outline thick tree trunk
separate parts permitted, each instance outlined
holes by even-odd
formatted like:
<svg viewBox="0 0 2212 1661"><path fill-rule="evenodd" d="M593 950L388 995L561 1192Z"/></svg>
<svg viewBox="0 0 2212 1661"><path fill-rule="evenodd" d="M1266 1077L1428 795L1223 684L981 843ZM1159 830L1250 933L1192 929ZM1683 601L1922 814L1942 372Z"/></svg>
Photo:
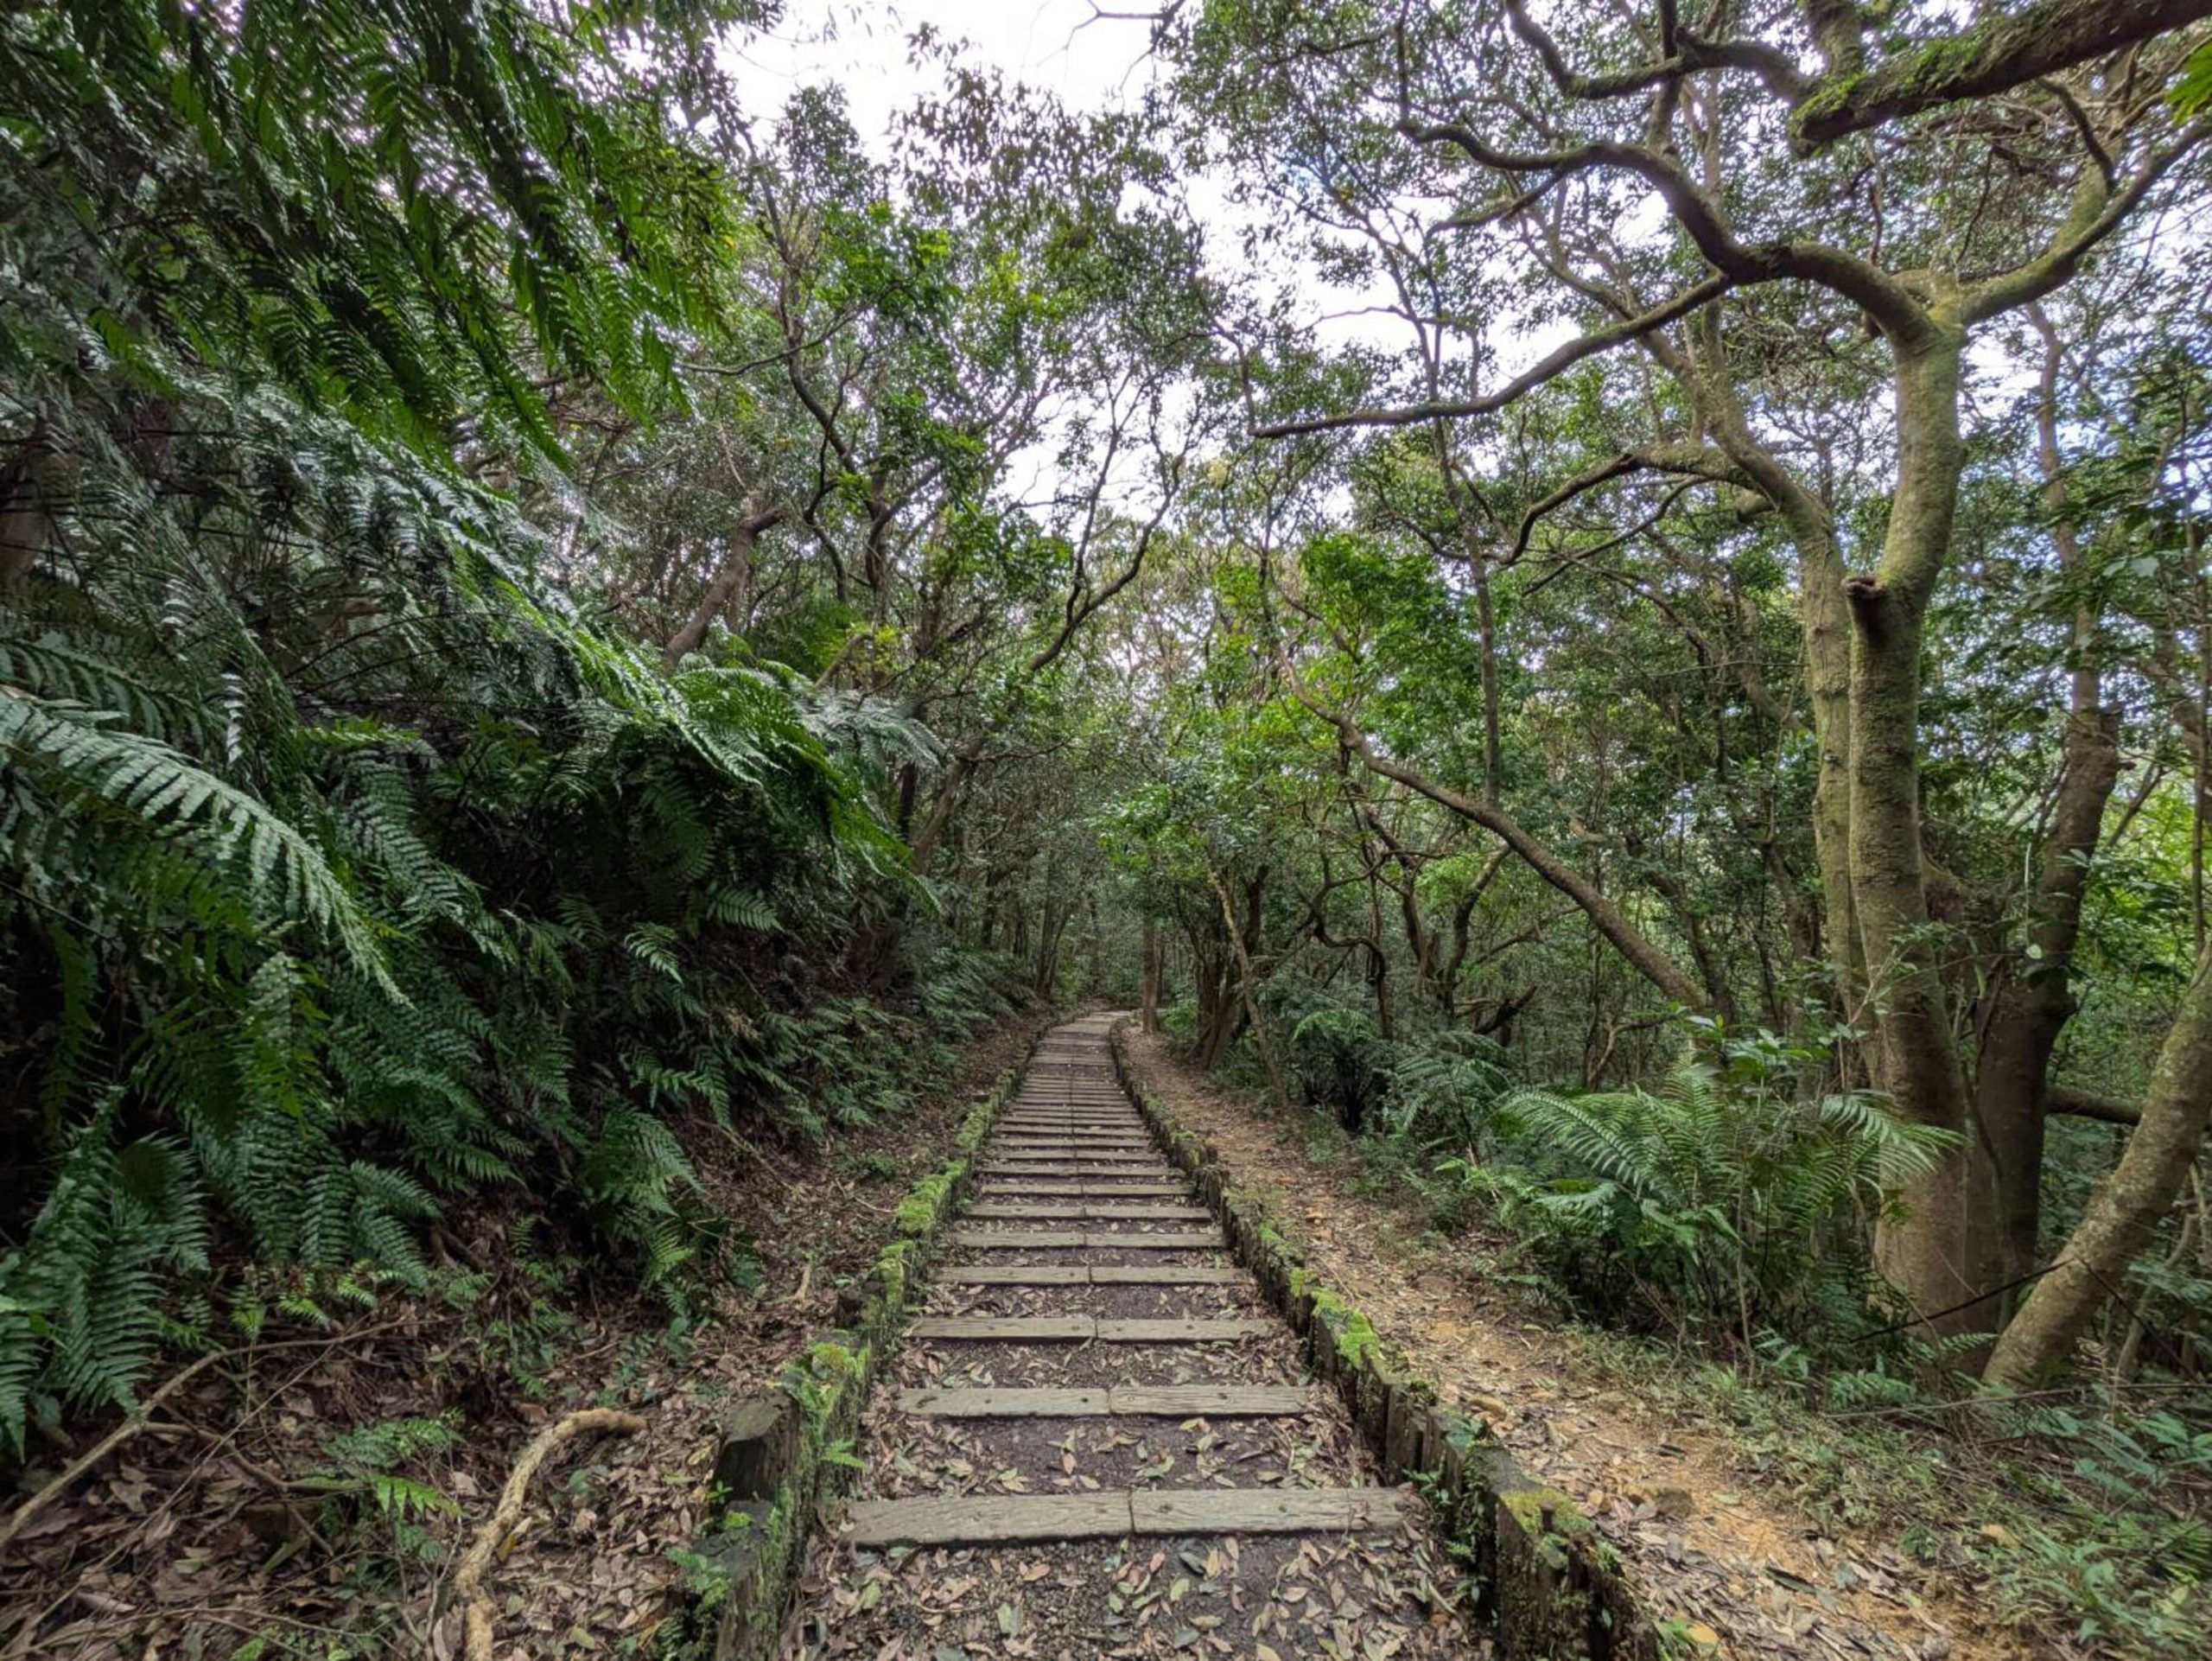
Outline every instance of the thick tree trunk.
<svg viewBox="0 0 2212 1661"><path fill-rule="evenodd" d="M1812 824L1815 856L1821 883L1822 934L1834 984L1835 1015L1853 1023L1860 1019L1866 982L1851 878L1850 829L1852 620L1844 589L1847 573L1829 509L1753 435L1729 369L1718 309L1701 316L1690 331L1697 357L1680 364L1679 372L1716 445L1777 512L1797 554L1806 688L1817 761Z"/></svg>
<svg viewBox="0 0 2212 1661"><path fill-rule="evenodd" d="M1867 976L1851 879L1851 760L1850 666L1853 639L1849 609L1845 599L1846 568L1826 530L1810 544L1815 557L1806 558L1807 543L1800 541L1806 676L1818 767L1815 788L1813 825L1815 855L1821 878L1823 935L1833 981L1836 1015L1855 1025L1861 1019Z"/></svg>
<svg viewBox="0 0 2212 1661"><path fill-rule="evenodd" d="M1050 999L1056 994L1059 960L1065 927L1071 916L1071 907L1054 906L1048 901L1044 907L1033 981L1033 989L1039 996ZM1050 882L1052 874L1048 869L1047 879Z"/></svg>
<svg viewBox="0 0 2212 1661"><path fill-rule="evenodd" d="M1988 1383L2015 1388L2029 1386L2066 1362L2075 1343L2121 1282L2126 1270L2171 1206L2202 1148L2212 1108L2212 946L2200 954L2194 976L2155 1065L2139 1123L2115 1170L2100 1184L2057 1264L2036 1283L2024 1307L1999 1340L1983 1374Z"/></svg>
<svg viewBox="0 0 2212 1661"><path fill-rule="evenodd" d="M54 441L42 409L7 466L0 468L0 584L11 582L30 571L51 544L54 528L49 490L59 468Z"/></svg>
<svg viewBox="0 0 2212 1661"><path fill-rule="evenodd" d="M1966 1227L1971 1160L1966 1142L1968 1101L1926 901L1918 807L1918 706L1924 613L1948 551L1963 456L1957 410L1963 331L1940 328L1923 341L1895 344L1899 476L1878 574L1846 581L1852 624L1849 832L1851 888L1868 983L1878 1083L1906 1117L1958 1137L1955 1147L1899 1194L1904 1212L1877 1231L1877 1264L1910 1308L1941 1332L1967 1330L1989 1321L1994 1311L1970 1301L1980 1289Z"/></svg>

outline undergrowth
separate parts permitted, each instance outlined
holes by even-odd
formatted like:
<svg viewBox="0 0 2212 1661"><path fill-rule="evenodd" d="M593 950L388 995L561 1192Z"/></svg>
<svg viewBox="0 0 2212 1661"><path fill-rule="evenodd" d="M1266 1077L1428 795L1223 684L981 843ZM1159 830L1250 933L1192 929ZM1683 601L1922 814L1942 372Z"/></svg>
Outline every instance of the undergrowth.
<svg viewBox="0 0 2212 1661"><path fill-rule="evenodd" d="M2152 1371L2014 1397L1985 1391L1958 1373L1972 1340L1921 1345L1893 1317L1858 1243L1895 1179L1935 1148L1862 1098L1807 1096L1797 1080L1815 1059L1770 1035L1698 1025L1683 1062L1656 1087L1573 1096L1519 1085L1500 1053L1462 1035L1382 1041L1363 1015L1307 1013L1292 1028L1290 1052L1303 1100L1277 1112L1281 1137L1360 1201L1389 1207L1411 1225L1398 1238L1445 1256L1554 1323L1592 1374L1725 1442L1751 1476L1835 1535L1885 1539L1916 1564L1974 1588L1975 1603L1999 1623L2089 1652L2155 1658L2198 1654L2212 1602L2212 1429L2189 1382ZM1264 1098L1264 1074L1248 1043L1229 1057L1223 1081Z"/></svg>

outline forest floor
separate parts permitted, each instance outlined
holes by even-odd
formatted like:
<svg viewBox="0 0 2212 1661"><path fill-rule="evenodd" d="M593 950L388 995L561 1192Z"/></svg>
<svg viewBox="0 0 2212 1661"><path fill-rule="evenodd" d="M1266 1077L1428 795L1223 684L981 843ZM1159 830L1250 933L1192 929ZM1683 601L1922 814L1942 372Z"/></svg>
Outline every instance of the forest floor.
<svg viewBox="0 0 2212 1661"><path fill-rule="evenodd" d="M1146 1084L1185 1127L1211 1139L1241 1184L1267 1196L1324 1278L1348 1297L1461 1410L1484 1417L1525 1468L1584 1504L1651 1606L1722 1652L1745 1656L1917 1658L1917 1661L1979 1661L2031 1654L1906 1552L1899 1537L1916 1519L1848 1529L1804 1503L1770 1456L1719 1423L1700 1422L1681 1388L1642 1390L1637 1376L1677 1374L1669 1356L1644 1351L1635 1358L1540 1316L1483 1272L1496 1254L1437 1234L1414 1194L1393 1194L1363 1174L1338 1131L1307 1113L1271 1111L1248 1094L1208 1083L1173 1057L1162 1040L1125 1028L1129 1057Z"/></svg>
<svg viewBox="0 0 2212 1661"><path fill-rule="evenodd" d="M702 1321L681 1322L638 1289L585 1278L521 1226L517 1206L449 1218L436 1247L468 1298L382 1298L376 1310L318 1336L286 1331L207 1368L163 1403L149 1423L40 1511L0 1563L0 1658L225 1655L257 1635L272 1654L411 1653L448 1660L461 1651L458 1612L438 1612L447 1563L487 1516L522 1444L568 1410L591 1404L628 1408L645 1419L643 1433L587 1443L538 1478L516 1545L490 1576L500 1658L642 1654L680 1603L683 1549L705 1512L717 1415L734 1395L772 1378L792 1352L833 1320L840 1282L865 1269L892 1233L893 1206L917 1178L944 1161L976 1091L1025 1053L1047 1015L1013 1021L969 1050L955 1076L900 1113L868 1126L841 1127L827 1149L741 1142L706 1125L690 1149L711 1204L743 1232L753 1268ZM27 1488L63 1462L35 1456Z"/></svg>

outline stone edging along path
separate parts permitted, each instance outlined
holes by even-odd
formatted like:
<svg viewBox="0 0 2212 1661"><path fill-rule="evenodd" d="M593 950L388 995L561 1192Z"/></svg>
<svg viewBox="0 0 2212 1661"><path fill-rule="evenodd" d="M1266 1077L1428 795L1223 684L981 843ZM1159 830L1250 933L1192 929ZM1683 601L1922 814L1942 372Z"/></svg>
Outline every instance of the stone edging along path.
<svg viewBox="0 0 2212 1661"><path fill-rule="evenodd" d="M1096 1018L1050 1034L969 1113L950 1162L916 1185L896 1211L896 1238L839 1302L841 1327L801 1351L773 1390L742 1400L727 1415L715 1468L716 1511L693 1555L698 1593L662 1652L749 1661L777 1653L804 1563L811 1623L871 1653L930 1655L929 1640L957 1635L943 1607L903 1607L917 1587L982 1582L1013 1653L1081 1658L1135 1642L1226 1655L1243 1623L1260 1658L1332 1652L1297 1581L1341 1591L1422 1579L1427 1511L1380 1480L1419 1487L1480 1572L1478 1602L1506 1656L1646 1661L1668 1646L1605 1565L1603 1546L1565 1496L1527 1482L1477 1425L1444 1410L1361 1316L1317 1280L1256 1201L1236 1189L1219 1158L1147 1096ZM1052 1461L1010 1493L984 1486L962 1460L915 1476L899 1439L918 1426L924 1442L1011 1461L1046 1450ZM1414 1606L1380 1653L1464 1654L1470 1636ZM1249 1460L1305 1439L1313 1466L1278 1486L1251 1486ZM841 1537L817 1531L862 1438L873 1455ZM1161 1486L1120 1450L1131 1444L1182 1454L1184 1474ZM1173 1606L1194 1624L1170 1636L1143 1622ZM1168 1556L1203 1577L1166 1587ZM933 1314L911 1320L927 1277ZM958 1257L935 1277L930 1265L949 1247ZM1376 1458L1351 1456L1362 1436Z"/></svg>
<svg viewBox="0 0 2212 1661"><path fill-rule="evenodd" d="M855 1435L871 1384L880 1374L969 1183L976 1157L1030 1064L1027 1059L1002 1072L963 1120L949 1163L918 1181L895 1208L893 1236L863 1276L839 1295L840 1328L816 1338L785 1368L775 1388L742 1397L724 1416L715 1462L713 1505L709 1522L691 1550L700 1566L690 1604L660 1644L658 1654L721 1661L757 1661L775 1652L807 1545L824 1503L836 1491L841 1454Z"/></svg>
<svg viewBox="0 0 2212 1661"><path fill-rule="evenodd" d="M1110 1040L1116 1074L1172 1162L1187 1174L1220 1223L1231 1254L1254 1276L1266 1296L1305 1341L1316 1377L1336 1386L1382 1465L1384 1480L1413 1482L1425 1492L1476 1566L1480 1611L1492 1623L1501 1653L1533 1661L1652 1661L1677 1646L1637 1603L1592 1524L1567 1495L1526 1477L1484 1424L1441 1405L1433 1383L1417 1376L1357 1309L1322 1282L1259 1196L1241 1191L1212 1143L1182 1129L1129 1066L1119 1028Z"/></svg>

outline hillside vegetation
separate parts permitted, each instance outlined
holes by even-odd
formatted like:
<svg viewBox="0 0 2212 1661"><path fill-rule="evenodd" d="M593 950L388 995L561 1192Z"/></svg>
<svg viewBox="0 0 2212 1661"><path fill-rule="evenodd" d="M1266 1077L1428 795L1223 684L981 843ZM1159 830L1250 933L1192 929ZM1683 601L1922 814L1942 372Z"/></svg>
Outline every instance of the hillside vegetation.
<svg viewBox="0 0 2212 1661"><path fill-rule="evenodd" d="M752 83L745 42L800 23L770 0L283 0L227 6L63 0L0 19L0 1462L11 1483L9 1640L99 1653L144 1632L145 1608L68 1606L119 1484L34 1527L48 1482L188 1375L201 1411L273 1398L272 1365L338 1340L549 1323L394 1402L348 1387L246 1471L290 1516L253 1618L211 1616L194 1642L319 1655L383 1641L451 1561L466 1445L508 1443L577 1312L687 1356L811 1280L861 1226L829 1201L771 1250L765 1168L887 1181L945 1130L934 1102L982 1041L1071 1005L1132 1008L1202 1067L1328 1119L1545 1318L1726 1374L1767 1413L1818 1414L1892 1463L1964 1449L2019 1522L1929 1560L1987 1585L2004 1623L2069 1652L2190 1653L2212 1575L2212 7L2188 3L1560 4L1221 0L1096 22L1141 66L1103 106L1071 107L926 27L903 48L928 88L874 133L833 86ZM276 1569L324 1577L308 1615L273 1613ZM1858 1520L1906 1527L1903 1482Z"/></svg>

